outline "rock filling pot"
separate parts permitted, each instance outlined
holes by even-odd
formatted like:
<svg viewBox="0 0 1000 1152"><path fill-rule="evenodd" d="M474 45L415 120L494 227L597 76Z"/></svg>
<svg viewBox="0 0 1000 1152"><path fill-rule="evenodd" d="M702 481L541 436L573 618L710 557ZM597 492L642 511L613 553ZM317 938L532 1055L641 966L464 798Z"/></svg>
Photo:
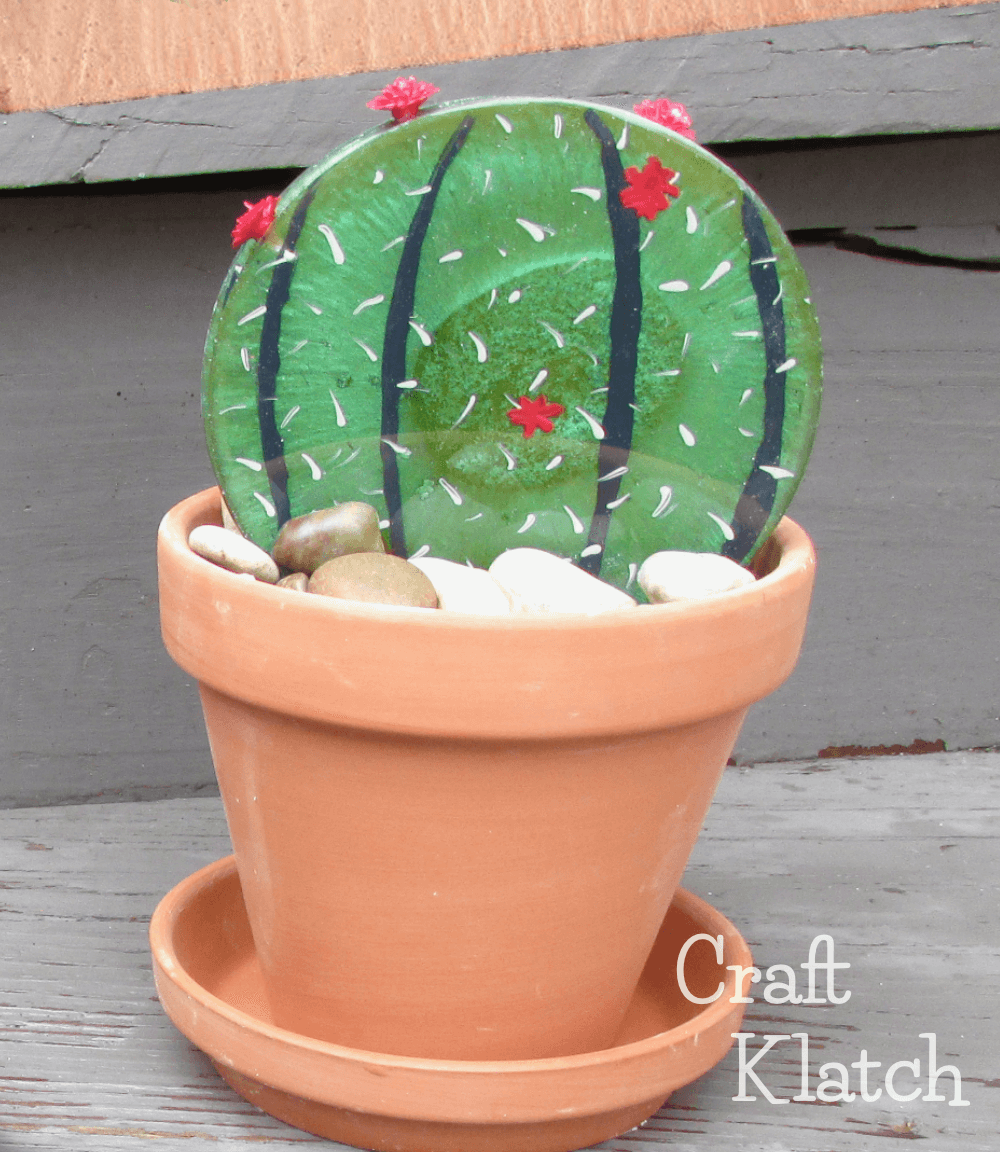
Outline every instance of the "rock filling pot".
<svg viewBox="0 0 1000 1152"><path fill-rule="evenodd" d="M158 544L162 630L170 656L198 682L261 978L274 1024L301 1036L382 1054L460 1061L508 1061L565 1057L607 1049L616 1040L748 706L781 685L793 668L803 637L815 563L811 542L787 517L757 558L755 583L706 599L597 615L475 617L438 610L364 604L304 594L232 574L191 552L187 536L196 525L221 523L219 491L211 488L175 506L161 523Z"/></svg>

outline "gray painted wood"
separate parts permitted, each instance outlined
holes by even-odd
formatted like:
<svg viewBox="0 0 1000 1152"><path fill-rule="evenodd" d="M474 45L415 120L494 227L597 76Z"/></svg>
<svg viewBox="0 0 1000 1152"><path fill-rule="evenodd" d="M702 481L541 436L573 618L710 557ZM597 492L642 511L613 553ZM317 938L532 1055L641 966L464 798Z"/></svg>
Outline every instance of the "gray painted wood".
<svg viewBox="0 0 1000 1152"><path fill-rule="evenodd" d="M625 108L650 95L668 95L689 105L702 141L729 141L933 132L1000 127L995 83L1000 55L1000 4L975 5L545 53L421 68L421 75L437 84L446 98L533 93L602 100ZM378 121L364 104L397 74L381 72L348 76L0 116L0 186L15 187L79 181L96 182L180 174L305 166Z"/></svg>
<svg viewBox="0 0 1000 1152"><path fill-rule="evenodd" d="M993 1152L1000 1120L993 1010L1000 946L997 936L997 820L1000 803L1000 754L955 753L870 761L818 761L727 771L683 882L730 916L748 938L758 966L803 964L815 935L833 936L836 960L852 965L838 974L837 989L852 992L844 1005L769 1005L759 998L749 1007L743 1030L757 1036L805 1032L810 1036L812 1085L824 1061L857 1062L863 1049L883 1066L871 1079L877 1087L889 1062L926 1056L925 1032L937 1034L938 1062L958 1067L968 1108L917 1100L773 1105L764 1100L738 1102L738 1056L732 1052L718 1068L675 1096L644 1128L599 1146L607 1152L717 1152L870 1152L882 1138L923 1139L934 1152ZM146 937L147 920L160 896L190 872L230 851L218 799L183 799L158 802L21 809L0 814L0 1147L21 1152L119 1152L150 1140L163 1152L208 1152L219 1147L343 1148L296 1131L256 1111L222 1084L206 1058L173 1029L155 998ZM784 1042L764 1056L755 1069L775 1098L799 1093L799 1049Z"/></svg>
<svg viewBox="0 0 1000 1152"><path fill-rule="evenodd" d="M0 521L0 806L176 796L214 787L195 689L165 656L158 632L154 528L169 505L214 481L204 448L198 400L201 352L211 307L229 260L228 233L241 202L277 189L263 186L178 191L152 184L130 189L6 194L0 221L4 263L0 278L0 464L7 488ZM752 711L736 754L741 762L809 757L830 746L877 745L943 739L951 749L1000 744L999 669L994 636L998 491L996 464L1000 278L993 274L906 266L824 247L801 249L819 310L827 355L825 404L813 459L791 512L814 535L820 550L819 580L802 659L789 684ZM995 189L1000 180L1000 133L980 136L764 149L735 158L788 227L938 226L977 237L997 223Z"/></svg>

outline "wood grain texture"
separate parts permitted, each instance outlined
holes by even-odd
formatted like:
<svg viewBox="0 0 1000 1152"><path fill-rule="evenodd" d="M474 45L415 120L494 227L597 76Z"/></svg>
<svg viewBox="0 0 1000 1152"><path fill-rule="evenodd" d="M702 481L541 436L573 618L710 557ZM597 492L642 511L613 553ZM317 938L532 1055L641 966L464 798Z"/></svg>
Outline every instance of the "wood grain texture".
<svg viewBox="0 0 1000 1152"><path fill-rule="evenodd" d="M36 0L13 0L0 10L0 107L5 111L79 105L160 94L241 87L292 80L619 42L957 5L962 0L752 0L683 0L668 5L659 0L634 0L627 4L550 0L432 0L406 9L404 19L394 19L383 0L344 0L336 6L315 0Z"/></svg>
<svg viewBox="0 0 1000 1152"><path fill-rule="evenodd" d="M997 818L1000 807L1000 754L958 753L876 761L822 761L727 772L685 877L685 885L730 915L749 940L758 966L803 963L814 935L832 935L838 960L852 964L836 980L852 997L843 1005L750 1005L743 1029L758 1036L806 1031L811 1036L813 1089L821 1061L856 1062L862 1049L885 1066L927 1053L921 1032L936 1032L939 1062L958 1066L968 1108L930 1102L789 1103L737 1102L738 1062L735 1051L714 1071L680 1092L644 1127L599 1146L605 1152L870 1152L884 1138L924 1139L935 1152L993 1152L1000 1116L993 1029L988 1016L1000 954L997 938ZM258 1111L224 1087L204 1056L175 1031L155 1000L146 935L147 921L159 897L186 875L230 850L218 799L0 811L0 1148L14 1152L121 1152L152 1140L161 1152L211 1152L220 1147L343 1148L296 1131ZM800 1085L796 1042L765 1054L755 1069L775 1097L791 1097Z"/></svg>

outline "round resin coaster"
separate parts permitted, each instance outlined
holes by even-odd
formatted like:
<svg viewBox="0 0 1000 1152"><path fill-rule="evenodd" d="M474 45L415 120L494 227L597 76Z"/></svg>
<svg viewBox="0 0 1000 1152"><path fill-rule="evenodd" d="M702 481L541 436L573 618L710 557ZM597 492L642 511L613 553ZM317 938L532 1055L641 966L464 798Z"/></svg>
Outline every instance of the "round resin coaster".
<svg viewBox="0 0 1000 1152"><path fill-rule="evenodd" d="M649 554L666 549L718 552L745 562L781 517L803 472L815 431L821 384L819 333L805 276L784 234L749 186L704 149L639 115L578 102L540 99L455 103L367 133L304 174L282 196L268 232L242 244L220 294L206 345L203 402L210 454L227 502L244 533L268 549L285 519L340 502L361 499L377 507L389 549L399 555L428 554L485 567L505 548L530 546L549 550L624 589Z"/></svg>

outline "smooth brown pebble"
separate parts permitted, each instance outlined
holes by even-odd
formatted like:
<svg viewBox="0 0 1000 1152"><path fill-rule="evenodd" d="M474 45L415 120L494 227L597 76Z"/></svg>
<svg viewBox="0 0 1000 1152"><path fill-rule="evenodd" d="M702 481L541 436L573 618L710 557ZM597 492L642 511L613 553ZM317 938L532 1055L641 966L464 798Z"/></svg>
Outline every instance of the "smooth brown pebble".
<svg viewBox="0 0 1000 1152"><path fill-rule="evenodd" d="M267 583L276 583L280 574L274 560L263 550L242 536L218 525L201 525L191 531L188 542L192 550L209 561L238 574L247 574Z"/></svg>
<svg viewBox="0 0 1000 1152"><path fill-rule="evenodd" d="M272 550L273 557L281 567L310 575L324 563L339 556L357 553L384 553L384 548L376 509L368 504L354 501L315 511L289 520L282 526Z"/></svg>
<svg viewBox="0 0 1000 1152"><path fill-rule="evenodd" d="M418 568L395 555L366 552L336 557L321 565L311 576L308 587L309 592L345 599L370 603L427 608L438 608L438 599L433 584Z"/></svg>
<svg viewBox="0 0 1000 1152"><path fill-rule="evenodd" d="M294 572L282 578L277 582L277 586L288 589L303 592L308 591L309 576L303 572Z"/></svg>

